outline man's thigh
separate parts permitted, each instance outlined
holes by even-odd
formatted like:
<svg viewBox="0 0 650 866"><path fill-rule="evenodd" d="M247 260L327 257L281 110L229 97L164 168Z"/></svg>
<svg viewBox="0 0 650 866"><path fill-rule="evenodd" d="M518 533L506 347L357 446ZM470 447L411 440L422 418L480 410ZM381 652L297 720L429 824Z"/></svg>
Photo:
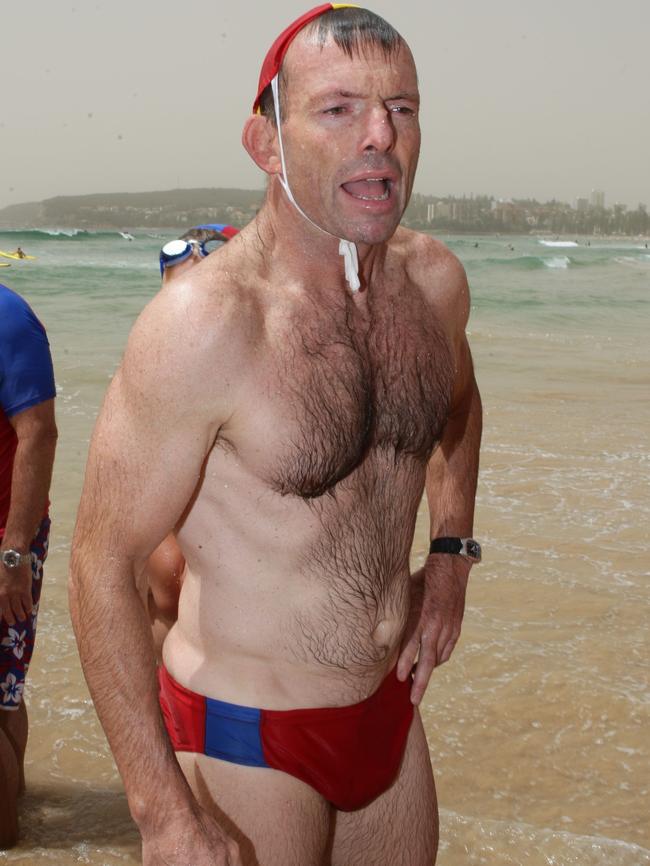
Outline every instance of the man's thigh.
<svg viewBox="0 0 650 866"><path fill-rule="evenodd" d="M214 815L224 829L238 842L244 866L322 866L327 848L332 811L331 806L312 788L292 776L272 769L247 767L200 755L177 753L177 758L200 804Z"/></svg>
<svg viewBox="0 0 650 866"><path fill-rule="evenodd" d="M428 748L419 713L416 709L400 771L394 785L365 808L354 812L336 812L333 824L331 866L434 866L438 842L438 816L436 795Z"/></svg>

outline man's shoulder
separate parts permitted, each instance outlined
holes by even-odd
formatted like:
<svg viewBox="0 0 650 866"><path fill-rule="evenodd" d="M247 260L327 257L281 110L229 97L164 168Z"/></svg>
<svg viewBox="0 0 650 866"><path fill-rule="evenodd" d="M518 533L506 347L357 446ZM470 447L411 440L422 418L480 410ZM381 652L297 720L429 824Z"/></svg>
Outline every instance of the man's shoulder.
<svg viewBox="0 0 650 866"><path fill-rule="evenodd" d="M31 342L35 339L39 343L47 340L44 327L26 300L17 293L0 283L0 347L13 345L17 341L27 341Z"/></svg>
<svg viewBox="0 0 650 866"><path fill-rule="evenodd" d="M0 286L0 406L6 415L10 417L50 400L56 396L51 354L45 330L27 302L16 293L4 286Z"/></svg>
<svg viewBox="0 0 650 866"><path fill-rule="evenodd" d="M0 284L0 323L7 322L9 316L13 316L19 313L24 315L26 313L31 312L31 309L25 300L15 292L2 284Z"/></svg>
<svg viewBox="0 0 650 866"><path fill-rule="evenodd" d="M457 256L443 243L431 235L400 227L394 238L395 248L402 260L409 278L415 284L429 297L451 300L468 294L468 290L466 274L463 266Z"/></svg>
<svg viewBox="0 0 650 866"><path fill-rule="evenodd" d="M163 286L145 309L141 316L148 325L155 324L172 332L179 331L192 335L196 339L216 337L220 338L229 333L233 334L246 325L253 326L258 322L259 309L252 294L241 281L221 267L216 269L207 258L177 279Z"/></svg>
<svg viewBox="0 0 650 866"><path fill-rule="evenodd" d="M232 381L249 362L262 335L259 312L249 294L234 282L199 264L183 276L164 286L146 306L136 321L130 335L121 374L137 378L144 377L161 388L178 386L185 390L200 382L202 388L217 387L219 382Z"/></svg>

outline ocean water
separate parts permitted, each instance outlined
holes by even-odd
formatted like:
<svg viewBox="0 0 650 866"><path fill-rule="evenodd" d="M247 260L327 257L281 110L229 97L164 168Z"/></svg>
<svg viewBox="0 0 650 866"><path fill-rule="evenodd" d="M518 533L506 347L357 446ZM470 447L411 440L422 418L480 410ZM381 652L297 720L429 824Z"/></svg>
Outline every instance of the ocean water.
<svg viewBox="0 0 650 866"><path fill-rule="evenodd" d="M650 408L648 331L650 292L650 252L644 240L579 239L575 246L546 237L444 237L466 267L472 291L472 313L468 329L484 403L485 423L475 531L484 544L485 560L471 575L463 635L451 661L435 673L422 707L437 782L441 813L440 866L650 866L650 689L648 633L649 451ZM68 615L65 584L70 540L92 424L134 319L159 286L158 249L173 232L134 232L132 241L115 232L52 232L0 232L0 250L12 251L18 245L38 258L0 269L0 280L28 298L48 329L56 367L60 439L53 488L53 536L42 601L39 636L27 687L31 727L20 846L0 855L0 863L138 864L139 841L106 743L81 674ZM413 551L414 566L423 559L427 545L427 514L421 508Z"/></svg>

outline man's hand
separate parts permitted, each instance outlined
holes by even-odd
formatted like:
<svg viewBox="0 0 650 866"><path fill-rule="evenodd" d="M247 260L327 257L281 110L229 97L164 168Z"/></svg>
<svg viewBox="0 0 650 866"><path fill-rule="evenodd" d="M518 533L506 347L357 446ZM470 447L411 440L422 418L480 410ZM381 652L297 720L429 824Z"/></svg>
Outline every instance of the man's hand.
<svg viewBox="0 0 650 866"><path fill-rule="evenodd" d="M32 599L31 594L32 578L31 565L27 563L16 568L10 569L0 563L0 618L4 619L9 626L13 626L18 621L25 621L32 611Z"/></svg>
<svg viewBox="0 0 650 866"><path fill-rule="evenodd" d="M408 620L397 670L398 678L403 681L407 678L417 658L417 663L411 695L412 704L418 705L423 696L434 668L448 660L460 635L465 603L466 588L471 564L464 557L445 554L431 554L423 567L411 576L411 602Z"/></svg>
<svg viewBox="0 0 650 866"><path fill-rule="evenodd" d="M242 866L243 862L240 857L238 844L226 835L217 822L206 812L197 806L189 816L185 811L179 820L166 823L161 831L149 839L143 835L142 860L143 866Z"/></svg>

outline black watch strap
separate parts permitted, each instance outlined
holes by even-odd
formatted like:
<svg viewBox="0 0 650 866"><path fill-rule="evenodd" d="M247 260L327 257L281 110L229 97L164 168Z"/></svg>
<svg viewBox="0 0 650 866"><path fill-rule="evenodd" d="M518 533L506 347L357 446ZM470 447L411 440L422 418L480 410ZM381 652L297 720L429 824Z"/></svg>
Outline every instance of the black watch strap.
<svg viewBox="0 0 650 866"><path fill-rule="evenodd" d="M449 537L439 537L431 541L430 546L429 553L445 553L465 556L467 558L475 562L481 562L481 546L476 540L471 538Z"/></svg>
<svg viewBox="0 0 650 866"><path fill-rule="evenodd" d="M442 537L431 540L429 553L441 553L460 554L462 549L462 541L460 537Z"/></svg>

